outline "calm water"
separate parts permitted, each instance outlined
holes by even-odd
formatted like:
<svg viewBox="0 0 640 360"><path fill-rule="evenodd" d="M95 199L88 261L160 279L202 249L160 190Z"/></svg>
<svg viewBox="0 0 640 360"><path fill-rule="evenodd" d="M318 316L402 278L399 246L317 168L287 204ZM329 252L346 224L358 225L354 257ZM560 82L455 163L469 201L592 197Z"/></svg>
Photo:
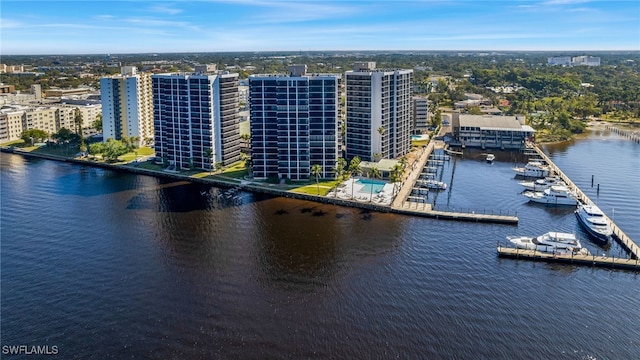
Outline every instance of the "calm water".
<svg viewBox="0 0 640 360"><path fill-rule="evenodd" d="M450 185L433 200L441 207L518 211L519 226L454 222L366 212L301 201L242 193L242 205L222 206L213 200L218 189L4 154L1 159L1 341L3 345L57 345L62 358L297 358L424 358L489 359L539 358L568 359L632 359L640 355L640 274L623 271L548 264L497 258L494 245L508 235L535 234L553 230L581 233L571 210L528 205L510 169L515 163L508 153L499 153L493 166L471 156L444 164L438 175ZM592 138L564 146L547 147L548 154L589 194L592 173L601 185L598 202L609 216L615 207L615 222L635 240L640 240L639 146L612 135L596 132ZM591 249L602 251L585 240Z"/></svg>

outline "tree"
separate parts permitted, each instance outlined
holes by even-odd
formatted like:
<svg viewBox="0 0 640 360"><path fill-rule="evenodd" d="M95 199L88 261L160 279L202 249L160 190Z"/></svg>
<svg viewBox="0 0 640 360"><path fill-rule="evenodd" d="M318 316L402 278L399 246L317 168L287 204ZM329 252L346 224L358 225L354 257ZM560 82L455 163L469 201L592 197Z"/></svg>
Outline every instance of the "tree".
<svg viewBox="0 0 640 360"><path fill-rule="evenodd" d="M213 169L213 161L212 154L213 156L213 151L211 148L207 148L204 152L204 157L208 160L209 164L208 162L210 173L211 176ZM244 154L241 154L241 158L242 160L242 155Z"/></svg>
<svg viewBox="0 0 640 360"><path fill-rule="evenodd" d="M361 167L361 162L360 157L356 156L350 160L348 171L354 177L360 174L362 170ZM353 179L352 182L352 198L353 200L354 192L354 187L355 179Z"/></svg>
<svg viewBox="0 0 640 360"><path fill-rule="evenodd" d="M322 173L322 166L318 164L313 164L310 169L311 175L313 175L315 177L317 186L317 193L319 196L319 177Z"/></svg>
<svg viewBox="0 0 640 360"><path fill-rule="evenodd" d="M96 115L96 119L91 125L96 131L101 132L103 131L102 116L102 114L100 113Z"/></svg>
<svg viewBox="0 0 640 360"><path fill-rule="evenodd" d="M82 131L83 119L82 113L79 108L75 108L74 113L74 120L75 130L76 134L81 135L82 135Z"/></svg>
<svg viewBox="0 0 640 360"><path fill-rule="evenodd" d="M26 143L30 143L31 146L33 146L35 142L41 142L47 139L48 138L48 134L43 130L37 129L28 129L30 130L26 130L22 133L21 137L25 142Z"/></svg>
<svg viewBox="0 0 640 360"><path fill-rule="evenodd" d="M385 128L382 126L380 126L377 130L380 136L380 157L382 157L384 156L383 145L383 135L385 131Z"/></svg>
<svg viewBox="0 0 640 360"><path fill-rule="evenodd" d="M397 183L401 181L401 175L403 171L401 166L399 163L395 165L394 166L390 172L390 175L389 180L393 183L394 197L396 193L396 191Z"/></svg>
<svg viewBox="0 0 640 360"><path fill-rule="evenodd" d="M335 169L336 177L338 180L342 180L343 175L344 177L345 168L347 165L347 161L343 158L341 157L337 159Z"/></svg>
<svg viewBox="0 0 640 360"><path fill-rule="evenodd" d="M110 137L104 144L104 148L102 154L104 159L108 161L115 161L118 157L127 153L128 151L125 145L120 141L116 140Z"/></svg>
<svg viewBox="0 0 640 360"><path fill-rule="evenodd" d="M369 172L369 176L370 178L379 179L381 178L381 174L378 168L374 166L371 169ZM373 186L371 186L370 195L370 201L371 203L372 199Z"/></svg>
<svg viewBox="0 0 640 360"><path fill-rule="evenodd" d="M57 141L55 142L62 143L66 143L72 140L72 132L68 129L64 127L61 127L58 132L52 135L52 138Z"/></svg>
<svg viewBox="0 0 640 360"><path fill-rule="evenodd" d="M98 142L90 144L89 149L89 153L93 155L96 155L101 154L104 152L105 148L104 144L100 142Z"/></svg>

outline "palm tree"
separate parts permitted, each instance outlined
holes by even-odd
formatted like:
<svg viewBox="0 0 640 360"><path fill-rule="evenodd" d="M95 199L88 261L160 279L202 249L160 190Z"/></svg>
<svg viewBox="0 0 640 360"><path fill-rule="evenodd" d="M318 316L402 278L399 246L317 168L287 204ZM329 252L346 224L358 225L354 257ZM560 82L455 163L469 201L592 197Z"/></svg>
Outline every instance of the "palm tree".
<svg viewBox="0 0 640 360"><path fill-rule="evenodd" d="M403 171L406 168L407 162L408 161L406 157L407 156L402 156L399 161L400 166L401 164Z"/></svg>
<svg viewBox="0 0 640 360"><path fill-rule="evenodd" d="M211 148L207 148L204 152L204 156L208 161L209 159L210 176L212 173L213 168L212 157L213 151Z"/></svg>
<svg viewBox="0 0 640 360"><path fill-rule="evenodd" d="M394 196L396 195L396 191L397 183L401 181L401 175L403 171L401 166L399 163L394 166L390 172L390 175L389 179L393 184Z"/></svg>
<svg viewBox="0 0 640 360"><path fill-rule="evenodd" d="M383 135L385 131L385 128L382 126L380 126L377 130L380 136L380 156L381 158L384 156L383 145Z"/></svg>
<svg viewBox="0 0 640 360"><path fill-rule="evenodd" d="M81 110L79 108L75 108L74 111L74 122L76 129L76 133L82 137L82 130L83 118Z"/></svg>
<svg viewBox="0 0 640 360"><path fill-rule="evenodd" d="M343 158L338 158L336 164L335 171L336 169L336 176L340 181L343 176L344 176L345 168L347 165L347 161Z"/></svg>
<svg viewBox="0 0 640 360"><path fill-rule="evenodd" d="M359 157L355 155L355 157L351 159L348 170L350 174L354 177L360 174L362 170L361 167L361 161ZM354 187L355 179L353 179L352 182L352 200L354 196Z"/></svg>
<svg viewBox="0 0 640 360"><path fill-rule="evenodd" d="M368 174L370 178L379 179L381 178L381 174L378 168L374 166L375 167L372 167ZM373 186L371 186L370 195L370 201L371 203L372 199Z"/></svg>
<svg viewBox="0 0 640 360"><path fill-rule="evenodd" d="M313 164L310 169L311 175L313 175L315 177L317 186L317 193L319 196L319 177L322 173L322 166L318 164Z"/></svg>

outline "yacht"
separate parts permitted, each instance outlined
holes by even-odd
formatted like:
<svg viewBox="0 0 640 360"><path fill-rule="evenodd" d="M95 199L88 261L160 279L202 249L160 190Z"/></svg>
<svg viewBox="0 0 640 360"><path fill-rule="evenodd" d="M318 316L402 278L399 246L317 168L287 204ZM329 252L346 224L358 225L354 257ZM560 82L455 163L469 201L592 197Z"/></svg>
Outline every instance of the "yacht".
<svg viewBox="0 0 640 360"><path fill-rule="evenodd" d="M558 254L574 254L589 255L588 249L582 247L580 241L576 238L574 234L558 232L548 232L538 237L520 236L507 236L507 240L513 244L516 248L525 249Z"/></svg>
<svg viewBox="0 0 640 360"><path fill-rule="evenodd" d="M566 186L558 185L554 185L541 192L528 191L523 193L530 201L534 202L548 205L563 206L574 206L578 204L577 198L574 193L570 191Z"/></svg>
<svg viewBox="0 0 640 360"><path fill-rule="evenodd" d="M549 176L550 171L549 167L545 165L540 162L534 161L530 161L523 167L513 168L513 170L517 175L525 177L534 177L541 178Z"/></svg>
<svg viewBox="0 0 640 360"><path fill-rule="evenodd" d="M495 155L493 154L487 154L486 158L486 162L489 163L493 163L493 162L495 159Z"/></svg>
<svg viewBox="0 0 640 360"><path fill-rule="evenodd" d="M429 189L445 190L447 188L447 184L443 182L437 181L432 179L429 179L425 180L419 180L415 182L421 187L425 187Z"/></svg>
<svg viewBox="0 0 640 360"><path fill-rule="evenodd" d="M579 204L575 213L579 222L588 233L596 240L604 245L610 242L613 232L602 211L595 205L591 203L587 205Z"/></svg>
<svg viewBox="0 0 640 360"><path fill-rule="evenodd" d="M527 190L532 191L543 191L554 185L566 185L558 176L553 176L551 177L546 177L542 179L537 179L533 181L526 181L520 182L518 183Z"/></svg>

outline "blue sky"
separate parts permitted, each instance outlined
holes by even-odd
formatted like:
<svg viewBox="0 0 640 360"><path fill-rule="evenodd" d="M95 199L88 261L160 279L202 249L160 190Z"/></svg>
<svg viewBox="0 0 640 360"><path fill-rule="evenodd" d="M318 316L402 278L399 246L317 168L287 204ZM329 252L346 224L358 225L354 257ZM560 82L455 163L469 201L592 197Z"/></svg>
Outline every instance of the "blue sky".
<svg viewBox="0 0 640 360"><path fill-rule="evenodd" d="M640 1L541 0L537 1L457 1L435 0L393 1L214 0L184 1L106 1L95 0L57 1L3 0L0 4L0 52L5 55L28 54L72 54L255 51L366 50L640 50Z"/></svg>

